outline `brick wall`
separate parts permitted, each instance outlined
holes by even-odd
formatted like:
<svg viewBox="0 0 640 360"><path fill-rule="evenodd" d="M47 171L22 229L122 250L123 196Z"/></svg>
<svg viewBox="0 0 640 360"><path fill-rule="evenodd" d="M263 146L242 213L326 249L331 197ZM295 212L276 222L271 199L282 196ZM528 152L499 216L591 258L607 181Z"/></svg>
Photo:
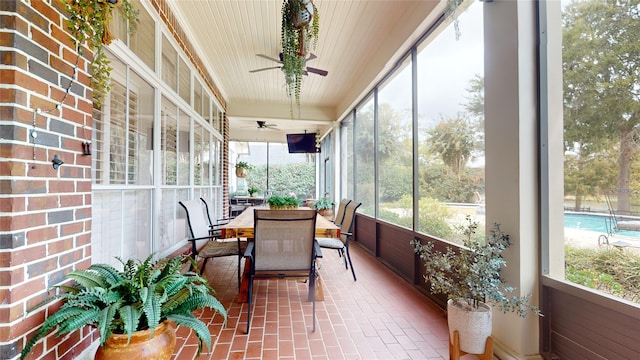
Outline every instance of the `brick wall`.
<svg viewBox="0 0 640 360"><path fill-rule="evenodd" d="M0 0L0 106L0 359L15 359L30 335L41 323L45 315L45 309L27 314L27 310L46 297L46 289L62 282L66 273L77 268L85 268L90 264L91 254L90 240L91 220L91 157L82 155L82 142L90 140L92 121L91 91L88 87L87 59L80 59L77 74L77 81L72 81L77 56L64 25L60 0L33 0L28 2L15 0ZM88 328L81 332L57 339L50 337L38 343L31 358L70 358L86 349L91 344L93 335ZM52 160L56 154L64 163L57 171L52 167Z"/></svg>
<svg viewBox="0 0 640 360"><path fill-rule="evenodd" d="M64 23L62 0L0 0L0 118L0 359L17 359L25 342L44 320L47 311L55 310L56 305L31 313L26 312L47 296L47 289L62 282L69 271L89 267L91 259L91 157L82 155L82 143L91 140L93 105L88 73L89 59L78 58ZM60 338L49 336L38 343L28 359L72 359L86 350L97 336L89 327ZM226 103L182 30L164 0L150 0L169 28L224 109ZM224 116L224 200L228 200L227 172L229 131L228 119ZM52 161L56 154L64 163L58 170L52 168ZM35 130L37 138L31 137Z"/></svg>

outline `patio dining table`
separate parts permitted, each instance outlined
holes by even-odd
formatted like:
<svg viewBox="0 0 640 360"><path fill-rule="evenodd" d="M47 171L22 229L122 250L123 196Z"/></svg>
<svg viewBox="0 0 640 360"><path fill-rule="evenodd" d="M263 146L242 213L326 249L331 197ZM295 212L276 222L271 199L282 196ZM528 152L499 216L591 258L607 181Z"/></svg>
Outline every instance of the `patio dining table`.
<svg viewBox="0 0 640 360"><path fill-rule="evenodd" d="M255 206L247 208L239 215L221 227L221 234L222 238L247 238L248 241L252 241L254 237L254 209L269 209L265 206ZM340 227L335 224L321 215L317 215L316 226L316 237L324 237L339 238L340 234ZM245 259L245 263L242 278L238 299L239 302L247 302L248 298L248 294L250 263L250 259ZM316 283L316 300L323 300L323 296L322 283L319 277ZM303 206L299 209L305 209Z"/></svg>

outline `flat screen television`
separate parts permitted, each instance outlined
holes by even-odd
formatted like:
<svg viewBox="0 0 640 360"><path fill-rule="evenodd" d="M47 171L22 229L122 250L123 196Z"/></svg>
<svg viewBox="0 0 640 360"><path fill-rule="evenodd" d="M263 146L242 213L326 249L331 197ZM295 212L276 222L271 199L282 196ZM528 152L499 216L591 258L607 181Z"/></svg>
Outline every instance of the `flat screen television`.
<svg viewBox="0 0 640 360"><path fill-rule="evenodd" d="M316 146L316 133L306 133L302 134L286 134L289 153L316 153L320 151Z"/></svg>

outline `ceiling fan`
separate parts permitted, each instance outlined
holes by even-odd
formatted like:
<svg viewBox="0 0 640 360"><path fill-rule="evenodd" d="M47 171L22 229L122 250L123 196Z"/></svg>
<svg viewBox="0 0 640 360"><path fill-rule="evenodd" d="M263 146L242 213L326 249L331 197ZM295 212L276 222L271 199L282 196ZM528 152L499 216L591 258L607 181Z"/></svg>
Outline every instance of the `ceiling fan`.
<svg viewBox="0 0 640 360"><path fill-rule="evenodd" d="M277 125L275 124L268 124L264 121L257 121L258 129L264 129L277 130Z"/></svg>
<svg viewBox="0 0 640 360"><path fill-rule="evenodd" d="M308 75L308 73L312 73L324 76L328 75L328 71L320 69L307 66L304 75ZM282 64L283 60L283 54L279 52L279 59L262 54L256 54L257 56ZM274 69L281 69L283 66L274 66L258 69L248 71L251 73ZM305 65L306 62L317 58L316 54L310 53L309 57L305 59Z"/></svg>

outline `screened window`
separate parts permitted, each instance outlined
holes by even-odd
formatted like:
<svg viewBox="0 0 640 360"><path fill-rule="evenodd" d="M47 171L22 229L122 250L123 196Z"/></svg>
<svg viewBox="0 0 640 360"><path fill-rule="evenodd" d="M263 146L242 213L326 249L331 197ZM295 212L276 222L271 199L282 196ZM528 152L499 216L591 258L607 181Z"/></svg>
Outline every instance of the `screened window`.
<svg viewBox="0 0 640 360"><path fill-rule="evenodd" d="M640 124L640 85L638 36L640 32L640 12L637 1L583 1L562 2L562 42L564 138L550 139L554 141L564 140L564 267L566 280L640 304L640 281L638 277L638 265L640 261L640 233L634 225L640 222L640 177L638 135Z"/></svg>
<svg viewBox="0 0 640 360"><path fill-rule="evenodd" d="M378 190L379 206L378 217L383 220L391 222L412 229L413 219L413 170L412 91L412 74L411 59L407 58L380 87L378 94L378 164Z"/></svg>
<svg viewBox="0 0 640 360"><path fill-rule="evenodd" d="M416 230L434 236L451 240L455 226L461 223L467 215L481 224L485 224L484 215L484 69L483 23L482 2L474 2L469 8L461 12L458 21L461 36L457 39L453 23L447 24L441 32L436 31L429 35L418 47L417 63L418 99L418 167L419 179L418 220Z"/></svg>
<svg viewBox="0 0 640 360"><path fill-rule="evenodd" d="M355 161L356 165L355 176L357 180L356 191L355 196L356 200L362 203L361 212L374 217L376 195L375 190L375 151L376 147L375 138L375 107L374 98L371 97L356 109L354 132L355 152Z"/></svg>

